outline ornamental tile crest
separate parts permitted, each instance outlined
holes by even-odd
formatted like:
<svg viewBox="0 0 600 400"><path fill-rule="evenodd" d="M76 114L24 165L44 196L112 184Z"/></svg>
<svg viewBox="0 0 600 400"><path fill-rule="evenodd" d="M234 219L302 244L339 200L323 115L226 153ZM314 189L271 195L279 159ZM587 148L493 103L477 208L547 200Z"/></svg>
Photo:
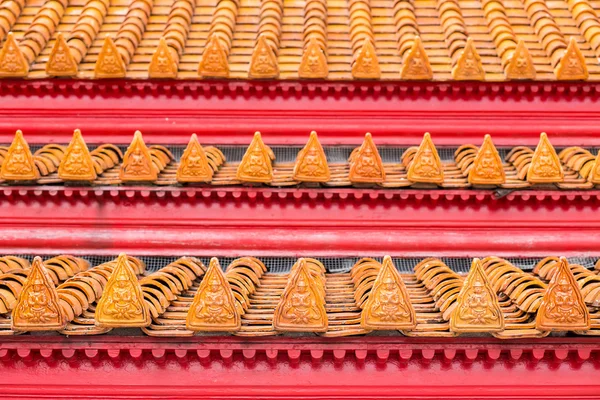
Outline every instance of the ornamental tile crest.
<svg viewBox="0 0 600 400"><path fill-rule="evenodd" d="M212 258L208 269L196 293L186 319L186 325L187 329L198 331L211 331L234 332L239 330L241 326L241 319L235 303L235 299L231 288L216 258Z"/></svg>
<svg viewBox="0 0 600 400"><path fill-rule="evenodd" d="M311 276L305 260L301 258L295 271L293 271L285 290L275 310L273 320L273 328L278 331L301 332L326 332L328 327L328 320L324 304L324 299L321 295L315 281Z"/></svg>
<svg viewBox="0 0 600 400"><path fill-rule="evenodd" d="M96 325L103 327L144 327L149 325L151 321L148 307L145 302L140 284L136 275L135 275L126 255L122 253L118 258L116 264L108 281L104 289L102 296L98 302L96 307L95 314Z"/></svg>
<svg viewBox="0 0 600 400"><path fill-rule="evenodd" d="M251 59L248 73L248 77L252 79L276 79L279 75L279 69L276 55L273 49L267 41L265 35L260 35L257 40L257 42Z"/></svg>
<svg viewBox="0 0 600 400"><path fill-rule="evenodd" d="M451 315L450 322L450 330L457 333L478 332L498 332L504 330L504 318L497 297L490 284L482 268L480 260L475 258L472 263L470 271L459 293L457 300L457 304Z"/></svg>
<svg viewBox="0 0 600 400"><path fill-rule="evenodd" d="M198 75L204 78L227 78L229 75L229 68L227 54L224 49L221 40L217 34L211 35L205 48L198 68Z"/></svg>
<svg viewBox="0 0 600 400"><path fill-rule="evenodd" d="M260 132L256 132L244 156L237 169L236 178L239 180L247 182L262 182L267 183L272 181L273 177L273 171L271 161L271 153L269 148L263 143Z"/></svg>
<svg viewBox="0 0 600 400"><path fill-rule="evenodd" d="M557 270L547 288L537 313L536 322L536 329L546 331L568 331L575 330L584 331L590 329L590 315L578 285L569 266L568 262L565 257L561 257L558 263Z"/></svg>
<svg viewBox="0 0 600 400"><path fill-rule="evenodd" d="M383 330L412 330L416 325L416 315L403 280L393 263L390 256L385 256L383 262L361 314L361 325L364 329Z"/></svg>
<svg viewBox="0 0 600 400"><path fill-rule="evenodd" d="M35 331L58 330L63 329L67 322L65 314L60 304L56 288L45 267L41 258L37 256L33 262L27 279L19 295L18 301L12 313L12 329L19 331Z"/></svg>
<svg viewBox="0 0 600 400"><path fill-rule="evenodd" d="M124 156L120 171L119 176L122 181L155 181L158 176L158 169L154 164L149 151L143 140L142 135L140 131L136 131L133 139Z"/></svg>
<svg viewBox="0 0 600 400"><path fill-rule="evenodd" d="M506 79L517 80L534 80L536 77L536 71L532 56L527 48L523 39L520 39L509 62L505 72Z"/></svg>
<svg viewBox="0 0 600 400"><path fill-rule="evenodd" d="M433 183L440 184L444 182L444 176L442 164L436 148L432 141L429 133L425 133L424 137L409 167L407 176L408 180L412 182Z"/></svg>
<svg viewBox="0 0 600 400"><path fill-rule="evenodd" d="M366 133L365 138L362 144L351 156L350 164L349 179L351 182L364 183L380 183L385 181L385 173L384 166L377 148L373 141L371 133Z"/></svg>
<svg viewBox="0 0 600 400"><path fill-rule="evenodd" d="M415 36L412 47L404 61L401 72L401 78L407 80L431 80L433 77L433 72L427 54L419 36Z"/></svg>
<svg viewBox="0 0 600 400"><path fill-rule="evenodd" d="M17 130L12 143L8 150L7 154L0 170L0 178L5 180L26 181L30 181L39 179L40 175L34 161L34 158L31 152L28 144L24 138L21 130Z"/></svg>
<svg viewBox="0 0 600 400"><path fill-rule="evenodd" d="M327 161L326 155L320 143L316 132L312 131L305 147L299 152L294 166L293 179L297 181L308 182L328 182L330 179L330 172Z"/></svg>
<svg viewBox="0 0 600 400"><path fill-rule="evenodd" d="M26 77L29 71L29 64L16 41L12 32L9 32L6 38L6 40L0 52L0 77Z"/></svg>
<svg viewBox="0 0 600 400"><path fill-rule="evenodd" d="M176 176L178 182L190 183L203 182L210 182L213 175L213 171L209 164L205 151L198 141L196 134L193 134L187 146L182 155Z"/></svg>
<svg viewBox="0 0 600 400"><path fill-rule="evenodd" d="M555 70L555 74L558 80L588 80L589 74L584 57L580 50L574 37L571 37L566 50Z"/></svg>
<svg viewBox="0 0 600 400"><path fill-rule="evenodd" d="M96 79L111 78L124 78L126 75L126 67L116 46L111 37L107 35L104 42L95 65L94 74Z"/></svg>
<svg viewBox="0 0 600 400"><path fill-rule="evenodd" d="M51 76L76 76L78 72L78 67L72 56L71 51L62 33L58 33L55 43L51 51L46 67L46 73Z"/></svg>
<svg viewBox="0 0 600 400"><path fill-rule="evenodd" d="M158 45L152 57L148 71L150 78L169 78L173 79L177 77L178 69L177 63L175 61L165 38L161 37Z"/></svg>
<svg viewBox="0 0 600 400"><path fill-rule="evenodd" d="M485 80L485 72L479 55L476 49L472 38L469 38L455 66L452 70L453 79L458 80L473 80L480 81Z"/></svg>
<svg viewBox="0 0 600 400"><path fill-rule="evenodd" d="M73 137L58 168L58 175L62 180L81 181L94 181L97 177L94 164L87 146L78 128L74 132Z"/></svg>
<svg viewBox="0 0 600 400"><path fill-rule="evenodd" d="M377 56L374 45L370 39L365 39L361 48L352 66L352 76L356 79L379 79L381 76L381 72Z"/></svg>
<svg viewBox="0 0 600 400"><path fill-rule="evenodd" d="M499 185L505 183L506 179L505 173L500 156L496 148L493 143L490 135L485 135L485 137L482 145L479 149L469 173L468 178L469 183L479 185Z"/></svg>
<svg viewBox="0 0 600 400"><path fill-rule="evenodd" d="M299 77L305 79L325 79L328 75L328 61L323 49L318 41L314 37L310 39L308 44L304 51L299 69Z"/></svg>
<svg viewBox="0 0 600 400"><path fill-rule="evenodd" d="M531 161L527 175L527 181L531 183L549 183L562 182L564 179L563 169L558 156L554 148L545 133L540 134L540 140L531 160Z"/></svg>

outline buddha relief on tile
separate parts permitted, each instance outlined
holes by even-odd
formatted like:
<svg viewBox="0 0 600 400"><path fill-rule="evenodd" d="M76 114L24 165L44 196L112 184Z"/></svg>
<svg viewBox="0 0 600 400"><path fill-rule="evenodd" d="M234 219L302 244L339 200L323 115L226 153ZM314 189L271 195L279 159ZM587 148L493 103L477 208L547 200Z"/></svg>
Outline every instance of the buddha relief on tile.
<svg viewBox="0 0 600 400"><path fill-rule="evenodd" d="M33 262L27 279L20 293L17 305L13 310L12 319L12 325L13 329L26 331L49 330L56 330L63 329L66 323L66 320L64 312L60 305L58 295L54 284L47 272L40 257L36 257Z"/></svg>
<svg viewBox="0 0 600 400"><path fill-rule="evenodd" d="M440 184L444 182L444 177L442 164L436 148L432 141L429 133L425 133L423 140L419 147L409 168L407 176L409 180L413 182L434 183Z"/></svg>
<svg viewBox="0 0 600 400"><path fill-rule="evenodd" d="M25 77L29 71L29 65L14 37L12 32L9 32L6 38L6 40L0 52L0 77Z"/></svg>
<svg viewBox="0 0 600 400"><path fill-rule="evenodd" d="M79 129L76 129L72 139L59 166L58 171L59 177L64 180L87 181L91 181L95 180L97 176L91 156Z"/></svg>
<svg viewBox="0 0 600 400"><path fill-rule="evenodd" d="M123 78L126 74L126 68L124 63L112 38L108 36L106 36L103 46L97 59L94 72L95 74L95 78Z"/></svg>
<svg viewBox="0 0 600 400"><path fill-rule="evenodd" d="M413 45L410 51L404 60L401 72L401 78L409 80L429 80L433 78L433 74L427 54L419 37L415 37Z"/></svg>
<svg viewBox="0 0 600 400"><path fill-rule="evenodd" d="M540 140L532 158L527 175L527 181L531 183L547 183L562 182L564 179L563 169L558 156L554 148L547 137L546 133L541 133Z"/></svg>
<svg viewBox="0 0 600 400"><path fill-rule="evenodd" d="M140 131L136 131L133 139L124 156L119 175L120 179L124 181L156 181L158 174L158 168L153 164L151 156L147 147L144 142Z"/></svg>
<svg viewBox="0 0 600 400"><path fill-rule="evenodd" d="M171 78L173 79L177 77L178 68L170 49L164 37L161 38L154 54L153 54L151 62L149 66L149 78Z"/></svg>
<svg viewBox="0 0 600 400"><path fill-rule="evenodd" d="M377 56L374 45L370 39L365 39L363 45L358 54L352 66L352 76L356 79L379 79L381 76L381 72Z"/></svg>
<svg viewBox="0 0 600 400"><path fill-rule="evenodd" d="M238 331L241 326L241 320L235 303L235 299L229 284L216 258L212 258L208 269L195 295L193 302L187 315L186 324L187 328L191 330L206 331Z"/></svg>
<svg viewBox="0 0 600 400"><path fill-rule="evenodd" d="M532 57L527 48L523 39L520 39L516 47L506 70L506 78L516 80L534 80L536 76L535 66Z"/></svg>
<svg viewBox="0 0 600 400"><path fill-rule="evenodd" d="M210 182L213 175L213 171L208 162L206 154L204 150L198 141L196 134L193 134L188 145L185 150L181 158L177 173L177 178L178 182Z"/></svg>
<svg viewBox="0 0 600 400"><path fill-rule="evenodd" d="M586 61L577 44L576 40L572 37L570 40L567 48L555 71L555 74L558 80L588 80L589 74L585 61Z"/></svg>
<svg viewBox="0 0 600 400"><path fill-rule="evenodd" d="M562 331L577 330L586 330L590 328L590 315L578 285L570 269L566 258L561 257L558 265L558 269L547 288L540 306L537 313L536 324L536 328L540 330Z"/></svg>
<svg viewBox="0 0 600 400"><path fill-rule="evenodd" d="M307 79L323 79L328 77L328 65L327 58L320 44L315 38L311 38L308 45L304 51L299 70L299 77Z"/></svg>
<svg viewBox="0 0 600 400"><path fill-rule="evenodd" d="M243 158L238 167L236 177L240 180L250 182L271 182L273 175L270 151L264 143L263 143L260 132L256 132Z"/></svg>
<svg viewBox="0 0 600 400"><path fill-rule="evenodd" d="M325 153L318 139L316 132L311 132L309 140L304 148L299 153L294 167L293 178L294 180L306 182L327 182L330 178L330 172Z"/></svg>
<svg viewBox="0 0 600 400"><path fill-rule="evenodd" d="M452 75L455 80L485 80L485 72L482 65L481 58L477 52L473 40L469 38L464 48L463 52L457 61L455 66L452 71Z"/></svg>
<svg viewBox="0 0 600 400"><path fill-rule="evenodd" d="M469 273L458 296L456 308L453 311L450 320L450 327L453 332L495 332L504 330L504 320L502 312L499 305L498 299L489 282L483 270L479 259L474 259Z"/></svg>
<svg viewBox="0 0 600 400"><path fill-rule="evenodd" d="M145 303L141 287L137 277L134 273L125 254L121 254L118 258L117 263L105 287L101 298L96 307L95 317L97 325L105 327L143 327L150 324L150 317L147 305Z"/></svg>
<svg viewBox="0 0 600 400"><path fill-rule="evenodd" d="M53 76L75 76L78 71L78 67L73 58L69 47L62 33L59 33L51 52L46 67L46 74Z"/></svg>
<svg viewBox="0 0 600 400"><path fill-rule="evenodd" d="M217 78L221 77L225 78L229 76L229 69L227 55L217 34L211 35L205 48L198 68L198 73L201 77L210 78Z"/></svg>
<svg viewBox="0 0 600 400"><path fill-rule="evenodd" d="M37 180L40 176L39 172L35 164L34 159L28 144L25 140L21 131L17 130L11 146L10 146L6 155L0 171L0 178L7 180Z"/></svg>
<svg viewBox="0 0 600 400"><path fill-rule="evenodd" d="M350 182L378 183L385 181L385 173L382 161L379 153L373 141L371 133L367 133L363 142L356 152L351 155L349 176Z"/></svg>
<svg viewBox="0 0 600 400"><path fill-rule="evenodd" d="M257 41L251 60L248 75L249 78L260 79L274 79L278 77L279 73L277 58L273 49L267 41L265 35L260 35Z"/></svg>
<svg viewBox="0 0 600 400"><path fill-rule="evenodd" d="M386 330L395 329L410 330L416 326L416 315L409 298L407 290L401 277L394 265L390 257L386 256L383 261L382 267L379 272L361 314L361 326L366 329L382 329Z"/></svg>
<svg viewBox="0 0 600 400"><path fill-rule="evenodd" d="M490 135L486 135L484 141L477 154L469 173L468 179L471 184L491 185L489 184L498 185L503 184L506 180L505 173L500 156L492 141Z"/></svg>

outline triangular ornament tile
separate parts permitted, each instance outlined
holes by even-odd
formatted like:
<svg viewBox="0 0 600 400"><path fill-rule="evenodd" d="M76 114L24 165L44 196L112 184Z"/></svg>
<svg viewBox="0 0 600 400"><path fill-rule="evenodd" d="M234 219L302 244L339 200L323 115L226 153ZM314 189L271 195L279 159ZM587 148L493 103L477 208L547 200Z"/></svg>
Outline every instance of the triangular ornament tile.
<svg viewBox="0 0 600 400"><path fill-rule="evenodd" d="M244 156L237 169L236 178L241 181L250 182L259 182L268 183L272 181L273 177L273 171L269 151L262 140L260 132L256 132Z"/></svg>
<svg viewBox="0 0 600 400"><path fill-rule="evenodd" d="M193 134L181 158L180 163L176 175L178 182L187 183L210 182L213 176L213 171L209 164L205 151L198 141L196 134Z"/></svg>
<svg viewBox="0 0 600 400"><path fill-rule="evenodd" d="M12 32L9 32L2 48L0 51L0 77L26 77L29 71L29 64L16 41Z"/></svg>
<svg viewBox="0 0 600 400"><path fill-rule="evenodd" d="M126 75L126 67L114 42L110 36L106 36L95 65L94 73L95 79L112 78L124 78Z"/></svg>
<svg viewBox="0 0 600 400"><path fill-rule="evenodd" d="M366 133L363 143L352 157L350 164L349 177L349 181L357 183L380 183L384 182L386 177L383 163L378 150L374 142L370 133Z"/></svg>
<svg viewBox="0 0 600 400"><path fill-rule="evenodd" d="M393 263L391 257L385 256L382 265L366 302L361 313L361 325L364 329L375 330L412 330L416 325L416 315L403 280Z"/></svg>
<svg viewBox="0 0 600 400"><path fill-rule="evenodd" d="M133 139L124 156L119 174L119 178L123 181L155 181L158 176L158 169L153 162L149 151L144 142L142 135L140 131L136 131Z"/></svg>
<svg viewBox="0 0 600 400"><path fill-rule="evenodd" d="M241 319L235 304L235 299L231 288L216 258L212 258L208 269L196 293L186 319L186 327L191 330L198 331L210 331L233 332L238 331L241 326Z"/></svg>
<svg viewBox="0 0 600 400"><path fill-rule="evenodd" d="M452 76L454 80L470 80L481 81L485 80L485 72L479 55L475 47L473 40L469 38L466 43L464 49L452 71Z"/></svg>
<svg viewBox="0 0 600 400"><path fill-rule="evenodd" d="M433 72L426 52L421 41L420 37L416 36L413 42L413 45L411 49L404 60L401 72L401 78L405 80L431 80L433 77Z"/></svg>
<svg viewBox="0 0 600 400"><path fill-rule="evenodd" d="M547 137L546 133L541 133L540 140L532 158L527 175L527 181L530 183L553 183L562 182L564 179L564 174L560 160L554 148Z"/></svg>
<svg viewBox="0 0 600 400"><path fill-rule="evenodd" d="M78 66L73 58L70 49L62 33L58 33L57 37L46 64L46 73L50 76L76 76L78 72Z"/></svg>
<svg viewBox="0 0 600 400"><path fill-rule="evenodd" d="M21 131L17 130L11 146L10 146L2 164L0 171L0 178L5 180L24 181L30 181L39 179L40 175L35 163L34 158L28 144L25 140Z"/></svg>
<svg viewBox="0 0 600 400"><path fill-rule="evenodd" d="M504 319L496 293L493 290L484 272L479 259L475 258L472 263L470 271L457 298L457 304L452 313L450 320L450 331L457 333L482 332L498 332L504 330Z"/></svg>
<svg viewBox="0 0 600 400"><path fill-rule="evenodd" d="M134 273L125 254L120 254L112 273L108 281L105 286L102 296L96 306L95 315L96 325L103 327L144 327L149 325L151 321L148 307L144 299L142 289L137 277Z"/></svg>
<svg viewBox="0 0 600 400"><path fill-rule="evenodd" d="M259 35L254 51L252 55L248 73L248 77L252 79L276 79L279 75L279 70L277 56L267 41L265 35Z"/></svg>
<svg viewBox="0 0 600 400"><path fill-rule="evenodd" d="M589 76L585 58L581 52L574 37L571 37L567 48L563 56L555 70L555 75L558 80L587 80Z"/></svg>
<svg viewBox="0 0 600 400"><path fill-rule="evenodd" d="M497 185L504 184L506 181L505 173L499 153L493 143L490 135L485 135L484 141L477 154L468 175L468 180L470 184L479 185Z"/></svg>
<svg viewBox="0 0 600 400"><path fill-rule="evenodd" d="M512 57L505 71L505 75L506 79L515 80L534 80L536 77L536 72L533 59L527 48L523 39L520 39L517 44Z"/></svg>
<svg viewBox="0 0 600 400"><path fill-rule="evenodd" d="M280 299L273 316L273 327L276 331L289 332L326 332L328 328L328 320L323 301L314 281L309 272L304 259L299 259L297 268Z"/></svg>
<svg viewBox="0 0 600 400"><path fill-rule="evenodd" d="M432 141L429 133L425 133L424 137L408 169L407 179L412 182L433 183L440 184L444 182L444 177L442 164L436 148Z"/></svg>
<svg viewBox="0 0 600 400"><path fill-rule="evenodd" d="M205 48L198 68L198 75L204 78L227 78L229 75L229 69L227 53L224 50L222 42L217 34L211 35Z"/></svg>
<svg viewBox="0 0 600 400"><path fill-rule="evenodd" d="M60 179L70 181L94 181L97 177L96 171L88 148L83 138L79 129L75 129L72 140L66 150L58 169L58 175Z"/></svg>
<svg viewBox="0 0 600 400"><path fill-rule="evenodd" d="M320 143L315 130L310 135L309 139L305 147L299 152L294 166L293 177L294 180L304 182L328 182L330 179L330 172L327 161L326 155Z"/></svg>
<svg viewBox="0 0 600 400"><path fill-rule="evenodd" d="M28 276L19 295L17 303L12 312L12 329L18 331L46 331L59 330L63 329L67 322L65 313L61 306L56 288L53 281L49 275L40 257L36 257L32 263Z"/></svg>
<svg viewBox="0 0 600 400"><path fill-rule="evenodd" d="M374 45L370 39L366 39L363 44L357 56L352 65L352 76L356 79L380 79L381 75L381 72L378 59Z"/></svg>
<svg viewBox="0 0 600 400"><path fill-rule="evenodd" d="M558 266L558 271L554 275L545 292L536 317L536 329L544 331L584 331L590 329L591 324L589 312L582 295L578 284L573 275L566 258L561 257Z"/></svg>
<svg viewBox="0 0 600 400"><path fill-rule="evenodd" d="M320 44L315 38L310 38L308 45L305 49L303 54L299 69L299 77L305 79L325 79L328 75L328 63L327 58Z"/></svg>
<svg viewBox="0 0 600 400"><path fill-rule="evenodd" d="M173 79L177 77L178 71L178 66L174 59L170 49L164 37L161 37L158 45L153 55L150 63L148 72L151 79Z"/></svg>

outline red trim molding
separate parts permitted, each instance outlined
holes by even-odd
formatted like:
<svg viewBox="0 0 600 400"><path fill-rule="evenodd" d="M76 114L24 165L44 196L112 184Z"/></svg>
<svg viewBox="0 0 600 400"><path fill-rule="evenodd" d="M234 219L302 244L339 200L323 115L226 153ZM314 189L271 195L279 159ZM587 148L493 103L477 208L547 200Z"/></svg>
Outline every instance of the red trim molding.
<svg viewBox="0 0 600 400"><path fill-rule="evenodd" d="M315 338L242 338L209 336L166 340L135 336L64 337L50 336L24 336L4 339L0 345L0 391L4 398L58 398L91 399L104 398L121 399L246 399L251 398L280 399L307 398L326 399L498 399L600 399L600 386L598 382L600 343L596 338L551 338L527 340L502 341L491 338L422 339L397 336L329 339Z"/></svg>

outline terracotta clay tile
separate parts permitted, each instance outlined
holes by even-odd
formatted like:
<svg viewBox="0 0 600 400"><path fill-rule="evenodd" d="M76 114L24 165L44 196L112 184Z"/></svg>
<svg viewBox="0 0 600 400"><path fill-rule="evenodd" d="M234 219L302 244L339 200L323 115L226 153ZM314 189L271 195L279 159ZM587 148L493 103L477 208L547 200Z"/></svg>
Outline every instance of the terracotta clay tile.
<svg viewBox="0 0 600 400"><path fill-rule="evenodd" d="M589 75L585 60L574 38L571 38L568 46L555 70L555 74L558 80L588 80Z"/></svg>
<svg viewBox="0 0 600 400"><path fill-rule="evenodd" d="M490 135L486 135L484 141L477 154L474 160L468 176L469 183L473 184L490 185L488 184L499 185L506 182L506 178L501 159L496 148L493 143Z"/></svg>
<svg viewBox="0 0 600 400"><path fill-rule="evenodd" d="M94 76L96 79L111 78L120 78L125 77L126 71L126 66L121 57L121 54L110 36L106 35L102 48L96 62L94 70Z"/></svg>
<svg viewBox="0 0 600 400"><path fill-rule="evenodd" d="M176 78L179 61L185 47L189 33L191 24L195 9L193 2L189 0L178 0L173 3L171 8L163 35L166 41L166 44L172 49L171 54L175 68L171 73L174 74L173 78Z"/></svg>
<svg viewBox="0 0 600 400"><path fill-rule="evenodd" d="M510 60L505 69L505 75L507 79L518 80L534 80L536 76L535 64L532 57L527 48L523 39L518 42L517 46L513 52Z"/></svg>
<svg viewBox="0 0 600 400"><path fill-rule="evenodd" d="M7 39L3 45L2 49L0 51L0 77L26 77L29 71L29 63L14 38L13 34L9 32Z"/></svg>
<svg viewBox="0 0 600 400"><path fill-rule="evenodd" d="M198 76L205 78L225 78L229 76L229 67L227 57L226 46L221 39L221 35L215 34L209 37L209 39L207 44L204 49L201 60L198 67Z"/></svg>
<svg viewBox="0 0 600 400"><path fill-rule="evenodd" d="M152 60L148 68L148 74L149 78L168 78L173 79L177 77L178 67L176 60L178 59L176 51L172 52L170 47L166 44L168 43L163 35L160 40L155 52L152 57Z"/></svg>
<svg viewBox="0 0 600 400"><path fill-rule="evenodd" d="M276 79L279 75L279 68L276 51L279 47L274 47L274 41L265 34L261 34L258 38L251 59L248 71L248 78L253 79Z"/></svg>
<svg viewBox="0 0 600 400"><path fill-rule="evenodd" d="M196 134L193 134L181 158L180 164L178 168L176 177L178 182L210 182L214 173L214 172L209 163L206 153L198 141Z"/></svg>
<svg viewBox="0 0 600 400"><path fill-rule="evenodd" d="M401 72L401 78L408 80L429 80L433 78L433 74L426 51L419 37L417 35L412 41L413 45L409 52L403 57L403 66Z"/></svg>
<svg viewBox="0 0 600 400"><path fill-rule="evenodd" d="M154 164L149 150L144 142L140 131L136 131L133 139L124 156L122 164L119 173L119 178L123 181L131 181L135 182L148 181L155 181L157 178L159 168Z"/></svg>
<svg viewBox="0 0 600 400"><path fill-rule="evenodd" d="M0 178L7 180L27 181L36 180L41 176L35 164L34 159L28 144L25 140L21 131L17 130L13 141L8 150L7 154L4 158L0 172Z"/></svg>
<svg viewBox="0 0 600 400"><path fill-rule="evenodd" d="M394 15L394 20L397 37L398 51L401 56L404 63L406 64L406 55L414 46L415 38L419 36L419 31L413 5L411 2L399 0L394 1L394 7L393 11Z"/></svg>
<svg viewBox="0 0 600 400"><path fill-rule="evenodd" d="M532 157L530 165L527 174L527 181L531 183L545 183L562 182L564 179L564 174L562 166L554 148L548 139L546 133L542 133L540 137L539 143Z"/></svg>
<svg viewBox="0 0 600 400"><path fill-rule="evenodd" d="M61 32L59 33L51 52L47 63L46 64L46 73L51 76L73 76L77 75L77 64L73 57L70 49Z"/></svg>
<svg viewBox="0 0 600 400"><path fill-rule="evenodd" d="M545 2L537 0L521 0L523 1L529 17L531 25L533 26L540 42L543 46L551 60L553 68L557 66L562 52L567 47L567 43L557 24L550 13L548 8Z"/></svg>
<svg viewBox="0 0 600 400"><path fill-rule="evenodd" d="M152 10L153 1L149 0L134 0L129 6L125 19L121 25L115 39L115 43L121 55L123 62L126 68L131 61L144 32L145 32L149 17ZM134 33L133 37L129 36L125 36L127 32ZM125 37L129 37L128 44L124 39Z"/></svg>
<svg viewBox="0 0 600 400"><path fill-rule="evenodd" d="M312 131L305 147L299 152L294 166L293 177L294 180L305 182L326 182L330 180L331 176L325 153L318 139L316 132Z"/></svg>
<svg viewBox="0 0 600 400"><path fill-rule="evenodd" d="M25 0L11 0L9 1L5 1L0 4L0 41L4 40L4 39L8 34L25 6Z"/></svg>
<svg viewBox="0 0 600 400"><path fill-rule="evenodd" d="M363 144L352 153L349 160L350 164L349 177L350 182L367 183L374 183L385 182L386 176L382 161L378 150L373 141L371 133L366 133Z"/></svg>
<svg viewBox="0 0 600 400"><path fill-rule="evenodd" d="M304 15L303 38L303 56L299 67L298 74L300 78L315 79L322 79L327 78L329 72L327 58L327 28L326 24L327 18L327 5L325 1L321 0L308 0L305 2Z"/></svg>
<svg viewBox="0 0 600 400"><path fill-rule="evenodd" d="M273 171L271 161L274 156L268 147L263 143L260 132L256 132L244 156L237 169L236 178L241 181L250 182L263 182L267 183L272 181L273 177Z"/></svg>
<svg viewBox="0 0 600 400"><path fill-rule="evenodd" d="M429 133L425 133L424 137L408 169L407 179L413 182L434 183L441 184L444 180L444 174L440 158L431 138Z"/></svg>
<svg viewBox="0 0 600 400"><path fill-rule="evenodd" d="M93 160L86 144L81 134L80 130L76 129L74 132L73 137L67 149L58 169L58 175L60 179L71 181L94 181L97 177L96 171Z"/></svg>
<svg viewBox="0 0 600 400"><path fill-rule="evenodd" d="M108 10L109 0L89 0L83 9L81 14L77 20L71 31L67 42L71 48L76 51L70 51L76 64L79 65L90 47L93 41L97 36L102 25L106 17Z"/></svg>

